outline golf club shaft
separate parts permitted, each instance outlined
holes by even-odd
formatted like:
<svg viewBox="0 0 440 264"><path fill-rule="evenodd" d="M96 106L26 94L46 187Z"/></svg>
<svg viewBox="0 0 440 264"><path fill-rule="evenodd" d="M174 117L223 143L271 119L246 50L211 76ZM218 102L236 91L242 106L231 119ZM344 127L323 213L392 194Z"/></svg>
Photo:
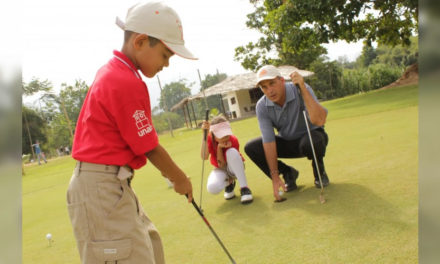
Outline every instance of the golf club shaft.
<svg viewBox="0 0 440 264"><path fill-rule="evenodd" d="M229 258L231 262L231 263L236 264L235 260L233 259L231 255L226 248L208 221L201 210L195 202L193 198L192 203L194 207L202 218L214 236L225 252Z"/></svg>
<svg viewBox="0 0 440 264"><path fill-rule="evenodd" d="M206 151L207 137L207 130L204 130L203 149L202 169L201 181L200 190L200 210L202 207L202 196L203 192L204 176L204 167ZM205 121L208 121L209 113L210 109L206 109L205 117Z"/></svg>
<svg viewBox="0 0 440 264"><path fill-rule="evenodd" d="M317 170L319 180L321 188L321 196L323 192L323 187L321 175L319 169L314 146L309 126L305 109L305 103L301 93L301 91L299 87L299 84L294 84L297 85L298 93L302 102L301 106L300 107L303 112L305 122L308 134L308 135L311 145L314 161L316 170Z"/></svg>
<svg viewBox="0 0 440 264"><path fill-rule="evenodd" d="M318 175L320 183L321 189L321 194L323 191L323 187L321 175L319 169L317 160L314 148L313 140L312 139L310 130L309 125L307 119L306 112L307 111L303 110L304 119L305 121L308 134L311 145L314 161L315 165Z"/></svg>

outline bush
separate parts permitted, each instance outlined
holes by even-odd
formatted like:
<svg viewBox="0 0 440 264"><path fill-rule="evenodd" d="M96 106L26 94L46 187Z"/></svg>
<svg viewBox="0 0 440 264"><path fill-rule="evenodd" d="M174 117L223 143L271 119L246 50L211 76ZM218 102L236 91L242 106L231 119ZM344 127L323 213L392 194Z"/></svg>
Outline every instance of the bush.
<svg viewBox="0 0 440 264"><path fill-rule="evenodd" d="M383 64L375 64L368 67L368 71L370 75L370 85L371 89L377 89L385 86L397 80L402 74L402 69L396 66L387 65Z"/></svg>

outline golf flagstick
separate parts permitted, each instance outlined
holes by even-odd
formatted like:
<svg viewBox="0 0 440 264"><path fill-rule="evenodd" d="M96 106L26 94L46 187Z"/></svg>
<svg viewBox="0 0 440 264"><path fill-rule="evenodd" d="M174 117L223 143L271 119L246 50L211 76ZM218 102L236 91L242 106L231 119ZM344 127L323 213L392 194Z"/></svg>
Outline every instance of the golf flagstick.
<svg viewBox="0 0 440 264"><path fill-rule="evenodd" d="M306 113L304 100L302 97L301 91L300 90L299 85L297 86L300 99L301 100L300 107L302 110L309 138L312 150L315 166L315 167L317 171L320 184L320 194L319 199L321 204L325 203L324 193L322 180L316 156L313 142L308 122Z"/></svg>
<svg viewBox="0 0 440 264"><path fill-rule="evenodd" d="M204 167L206 151L207 137L207 130L204 130L203 133L204 133L203 146L203 150L202 169L201 179L200 192L200 210L202 210L202 196L203 192L204 176ZM205 121L208 121L210 109L206 109L205 117Z"/></svg>
<svg viewBox="0 0 440 264"><path fill-rule="evenodd" d="M232 264L236 264L235 260L233 259L231 255L222 242L204 215L201 209L199 208L193 198L192 203L192 204L201 217L208 227L211 232L214 236L222 248L229 258ZM188 195L185 196L188 197Z"/></svg>

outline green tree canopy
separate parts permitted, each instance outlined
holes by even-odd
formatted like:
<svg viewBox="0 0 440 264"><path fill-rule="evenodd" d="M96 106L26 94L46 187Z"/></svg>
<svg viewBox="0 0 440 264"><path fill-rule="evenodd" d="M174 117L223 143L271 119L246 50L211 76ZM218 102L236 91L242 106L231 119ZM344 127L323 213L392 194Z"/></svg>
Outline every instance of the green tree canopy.
<svg viewBox="0 0 440 264"><path fill-rule="evenodd" d="M344 39L348 42L363 40L369 45L375 41L379 43L394 46L399 44L404 45L409 45L411 36L417 31L418 23L418 0L398 0L380 1L372 0L350 1L343 0L331 1L310 0L306 1L298 0L249 0L256 6L256 11L248 15L248 20L246 25L250 28L260 31L264 36L255 43L249 43L245 46L236 48L235 59L241 62L242 66L248 69L254 70L263 64L271 63L276 65L285 64L292 64L301 68L307 68L316 58L327 52L320 44Z"/></svg>
<svg viewBox="0 0 440 264"><path fill-rule="evenodd" d="M164 86L161 92L161 96L159 100L159 107L163 110L165 110L165 102L168 109L168 110L172 107L178 103L183 99L191 95L191 91L189 87L187 86L191 86L187 84L185 79L181 79L181 80L167 84Z"/></svg>
<svg viewBox="0 0 440 264"><path fill-rule="evenodd" d="M51 82L47 80L42 81L37 78L34 77L31 81L32 82L27 83L23 82L22 84L23 94L27 96L29 96L41 91L42 92L49 92L51 91L53 87Z"/></svg>
<svg viewBox="0 0 440 264"><path fill-rule="evenodd" d="M31 143L34 144L37 140L43 145L47 142L46 129L47 126L45 121L41 117L38 112L28 107L22 106L22 153L25 154L32 153L31 147Z"/></svg>

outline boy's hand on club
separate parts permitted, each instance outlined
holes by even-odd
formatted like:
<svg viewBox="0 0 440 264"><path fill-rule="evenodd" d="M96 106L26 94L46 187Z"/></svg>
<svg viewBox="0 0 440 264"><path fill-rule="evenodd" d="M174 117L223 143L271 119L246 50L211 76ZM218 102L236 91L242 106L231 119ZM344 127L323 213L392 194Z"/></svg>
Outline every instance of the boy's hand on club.
<svg viewBox="0 0 440 264"><path fill-rule="evenodd" d="M182 195L186 195L188 199L188 202L191 203L193 198L192 189L192 185L190 179L184 175L183 176L185 177L178 177L178 179L173 182L174 186L174 190L178 193Z"/></svg>

